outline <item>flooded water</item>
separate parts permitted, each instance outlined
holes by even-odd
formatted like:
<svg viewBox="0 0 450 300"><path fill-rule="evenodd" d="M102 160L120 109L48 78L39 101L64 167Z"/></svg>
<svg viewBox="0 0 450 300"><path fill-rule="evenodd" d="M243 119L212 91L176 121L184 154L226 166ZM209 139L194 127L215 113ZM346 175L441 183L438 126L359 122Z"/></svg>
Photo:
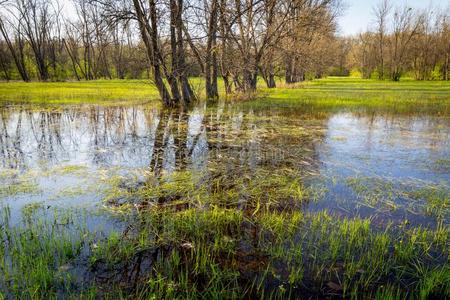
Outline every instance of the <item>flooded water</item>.
<svg viewBox="0 0 450 300"><path fill-rule="evenodd" d="M106 205L104 199L114 180L120 180L131 188L145 182L149 175L156 176L181 171L189 171L207 176L212 169L221 169L224 173L233 174L236 170L251 173L260 168L269 169L291 168L299 172L305 185L317 191L313 200L305 205L305 210L327 209L340 214L370 216L381 222L400 222L406 219L421 225L433 225L438 217L448 223L448 203L441 209L430 208L428 199L418 196L417 192L430 189L448 192L450 185L450 120L447 116L363 113L347 111L309 113L301 109L286 111L255 110L223 103L212 106L200 105L186 112L161 111L149 105L128 107L76 106L33 108L19 105L5 106L0 109L0 202L11 207L13 219L19 220L21 210L28 205L38 203L49 206L94 208Z"/></svg>

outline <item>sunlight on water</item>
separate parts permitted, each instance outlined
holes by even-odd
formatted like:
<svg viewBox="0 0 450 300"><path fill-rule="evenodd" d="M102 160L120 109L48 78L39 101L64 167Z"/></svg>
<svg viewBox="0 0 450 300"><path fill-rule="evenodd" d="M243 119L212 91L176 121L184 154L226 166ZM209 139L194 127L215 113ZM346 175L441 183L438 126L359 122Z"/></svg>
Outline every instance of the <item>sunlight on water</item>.
<svg viewBox="0 0 450 300"><path fill-rule="evenodd" d="M0 179L3 185L1 198L16 211L28 204L41 201L49 205L88 207L101 205L113 179L120 179L132 188L145 182L149 174L158 175L187 170L207 177L211 168L221 168L223 173L232 173L235 168L251 173L259 168L272 169L292 168L302 174L302 178L311 185L319 184L327 187L319 202L310 204L309 209L325 208L347 214L380 215L383 221L406 218L410 212L421 215L408 200L407 191L432 185L448 186L450 178L448 163L450 156L450 123L447 117L355 113L345 112L310 114L301 111L284 114L279 112L244 110L224 103L211 107L201 105L186 113L161 111L150 106L112 107L90 106L67 106L59 110L46 109L38 110L20 106L2 107L0 127ZM374 203L369 201L377 189L386 189L388 185L392 190L389 203ZM359 185L370 186L367 182L378 183L376 190L358 191ZM429 219L423 216L412 218L428 224ZM393 206L397 212L392 213Z"/></svg>

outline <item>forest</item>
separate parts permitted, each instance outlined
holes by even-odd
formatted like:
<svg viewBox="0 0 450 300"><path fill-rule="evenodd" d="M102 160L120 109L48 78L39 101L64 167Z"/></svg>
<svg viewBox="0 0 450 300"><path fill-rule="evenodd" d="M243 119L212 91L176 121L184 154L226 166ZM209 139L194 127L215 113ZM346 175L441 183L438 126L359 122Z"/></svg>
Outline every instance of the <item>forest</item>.
<svg viewBox="0 0 450 300"><path fill-rule="evenodd" d="M411 300L450 299L450 7L446 1L351 0L0 0L0 300L83 299L178 299L338 299Z"/></svg>

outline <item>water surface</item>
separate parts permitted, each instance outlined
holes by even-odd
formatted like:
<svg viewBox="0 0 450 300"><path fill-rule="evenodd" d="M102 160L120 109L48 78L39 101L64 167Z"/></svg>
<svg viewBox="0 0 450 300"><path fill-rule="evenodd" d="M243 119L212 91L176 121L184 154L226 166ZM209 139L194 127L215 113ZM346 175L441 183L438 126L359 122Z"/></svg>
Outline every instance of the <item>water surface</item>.
<svg viewBox="0 0 450 300"><path fill-rule="evenodd" d="M261 168L277 170L287 168L296 170L306 186L317 192L305 206L305 210L326 209L339 214L370 216L381 223L400 222L407 219L420 225L433 226L438 218L448 223L448 202L443 213L427 210L427 197L412 197L412 192L429 188L448 190L450 185L450 118L446 116L342 111L317 111L312 114L310 109L280 110L276 111L246 108L228 103L221 103L213 106L199 105L185 112L160 110L150 105L128 106L97 106L93 105L31 108L25 105L11 105L0 108L0 183L3 187L0 191L0 201L12 208L13 219L19 220L22 208L35 202L49 206L94 208L106 205L104 199L113 180L120 180L131 189L146 181L148 177L187 171L206 176L213 170L220 169L225 173L232 174L237 171L250 174Z"/></svg>

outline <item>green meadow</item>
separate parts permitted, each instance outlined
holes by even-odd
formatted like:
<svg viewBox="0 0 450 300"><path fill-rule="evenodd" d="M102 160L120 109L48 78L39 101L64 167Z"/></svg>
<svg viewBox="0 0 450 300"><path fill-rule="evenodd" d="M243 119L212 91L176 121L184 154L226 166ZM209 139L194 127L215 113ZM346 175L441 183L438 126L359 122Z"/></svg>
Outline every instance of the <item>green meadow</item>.
<svg viewBox="0 0 450 300"><path fill-rule="evenodd" d="M352 78L331 77L331 78L306 82L290 86L286 86L279 81L279 87L275 89L264 88L263 82L260 81L260 90L253 101L246 100L256 106L268 106L287 107L308 104L320 107L332 108L359 107L393 108L400 107L407 109L419 105L418 109L442 110L447 114L449 105L450 83L440 81L423 81L405 80L398 82L371 80L367 80ZM62 82L43 83L37 82L27 83L19 82L0 83L0 102L16 102L42 104L82 104L86 103L113 104L157 102L159 97L155 88L149 81L143 80L96 80L98 81ZM203 97L202 89L203 79L193 78L191 82L199 98ZM226 97L223 93L221 97L233 100L235 96Z"/></svg>
<svg viewBox="0 0 450 300"><path fill-rule="evenodd" d="M113 103L140 103L158 99L158 94L155 88L147 80L96 80L98 81L44 82L9 82L0 84L0 101L16 103L21 102L37 104L75 104L98 103L102 104Z"/></svg>

